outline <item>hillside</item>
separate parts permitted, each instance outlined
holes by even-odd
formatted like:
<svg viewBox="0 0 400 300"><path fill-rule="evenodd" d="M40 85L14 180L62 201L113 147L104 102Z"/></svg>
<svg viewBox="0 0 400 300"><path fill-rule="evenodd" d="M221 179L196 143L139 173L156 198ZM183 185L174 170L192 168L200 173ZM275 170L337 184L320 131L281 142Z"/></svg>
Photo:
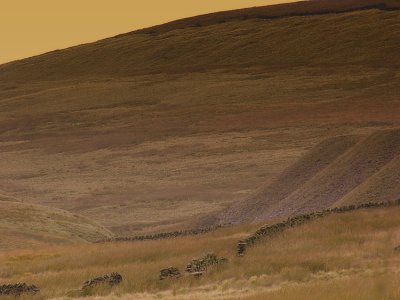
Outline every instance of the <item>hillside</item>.
<svg viewBox="0 0 400 300"><path fill-rule="evenodd" d="M352 136L367 136L379 131L395 129L400 126L399 84L400 12L392 6L397 2L365 1L312 1L293 5L268 7L202 16L149 29L152 33L143 30L10 63L0 66L0 194L26 202L64 210L82 215L100 224L117 235L134 235L188 228L230 206L252 197L259 190L273 183L289 167L315 146L330 140L337 144L338 152L327 152L320 162L312 161L314 167L300 166L288 178L295 180L293 186L288 180L276 185L273 191L284 199L311 179L354 143ZM342 191L350 196L350 187L358 188L346 202L360 202L379 182L366 174ZM393 186L390 193L379 195L394 197L398 191ZM397 178L388 171L388 182L395 182ZM385 165L388 170L394 170L397 166L393 161L393 166ZM200 26L192 26L193 19L201 22ZM326 206L339 199L326 199Z"/></svg>
<svg viewBox="0 0 400 300"><path fill-rule="evenodd" d="M341 13L372 9L377 9L387 11L396 10L400 8L399 2L395 0L313 0L309 1L300 1L292 3L286 3L261 7L257 7L214 13L173 21L166 24L159 25L137 31L141 33L157 34L179 29L183 29L191 27L200 27L223 23L231 21L254 19L273 19L297 16L308 16L335 13Z"/></svg>
<svg viewBox="0 0 400 300"><path fill-rule="evenodd" d="M340 136L325 140L317 145L309 151L295 163L287 168L275 181L265 187L261 187L257 193L246 200L238 203L222 213L220 217L224 223L243 223L247 222L260 221L257 216L262 215L267 212L270 212L271 208L282 201L312 178L318 173L326 168L336 159L350 148L356 144L360 137L354 136Z"/></svg>
<svg viewBox="0 0 400 300"><path fill-rule="evenodd" d="M63 50L54 51L46 54L0 66L0 81L23 82L49 81L83 78L110 78L131 76L141 74L202 72L206 71L224 69L260 68L270 70L299 67L360 65L398 67L400 63L398 54L400 29L399 20L398 1L387 1L387 7L378 0L361 1L335 0L323 0L244 10L193 18L189 23L200 22L200 26L193 27L186 25L175 27L167 24L152 29L139 31ZM323 13L347 10L354 12L325 14ZM283 16L307 14L310 10L309 16L287 17ZM157 34L150 34L155 29ZM270 19L268 13L274 18Z"/></svg>
<svg viewBox="0 0 400 300"><path fill-rule="evenodd" d="M168 299L296 299L304 300L336 299L377 300L383 295L388 299L398 299L400 292L398 288L399 272L399 253L393 249L400 244L399 216L400 207L371 209L331 215L288 230L283 233L261 241L247 251L245 257L237 257L236 252L237 240L254 231L257 226L238 226L222 229L204 235L157 241L115 243L67 246L40 249L35 251L14 252L0 256L0 283L25 282L39 286L42 292L37 299L71 299L68 295L75 293L87 279L113 272L119 272L123 277L123 283L113 288L100 290L87 297L77 297L72 299L105 300ZM227 263L211 267L199 278L184 276L178 279L158 280L160 269L170 266L178 267L184 275L187 262L210 252L229 259ZM25 299L36 299L32 296Z"/></svg>
<svg viewBox="0 0 400 300"><path fill-rule="evenodd" d="M94 241L112 236L112 233L99 225L81 216L57 209L36 205L18 202L0 200L0 232L1 236L0 247L0 251L23 248L24 249L42 247L46 245L74 243L89 241Z"/></svg>
<svg viewBox="0 0 400 300"><path fill-rule="evenodd" d="M366 137L341 137L334 139L330 139L318 145L285 171L275 182L264 187L252 197L229 208L219 216L221 223L234 223L257 222L275 218L316 211L329 207L372 202L394 201L400 198L400 191L397 184L398 176L398 162L400 158L400 130L394 130L378 131Z"/></svg>
<svg viewBox="0 0 400 300"><path fill-rule="evenodd" d="M392 201L400 197L400 188L399 184L400 180L400 175L398 171L400 167L400 156L398 155L375 174L362 183L362 184L342 198L338 204L339 206L357 203L370 202L375 201L375 199L379 199L388 201Z"/></svg>

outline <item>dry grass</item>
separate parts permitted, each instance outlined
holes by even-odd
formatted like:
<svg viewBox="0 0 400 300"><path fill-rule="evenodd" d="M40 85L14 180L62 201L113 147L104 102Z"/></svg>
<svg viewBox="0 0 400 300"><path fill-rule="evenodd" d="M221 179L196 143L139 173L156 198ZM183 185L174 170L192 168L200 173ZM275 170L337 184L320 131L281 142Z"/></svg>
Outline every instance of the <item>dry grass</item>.
<svg viewBox="0 0 400 300"><path fill-rule="evenodd" d="M274 292L261 293L258 295L247 297L242 297L238 299L253 300L262 300L266 299L277 300L287 300L291 299L306 300L316 299L333 300L341 299L342 300L393 300L400 299L400 290L398 284L399 274L382 274L378 273L364 276L356 275L350 276L346 276L326 282L320 282L301 285L287 286L278 291Z"/></svg>
<svg viewBox="0 0 400 300"><path fill-rule="evenodd" d="M0 66L0 192L7 197L81 213L120 234L167 230L191 226L195 220L251 195L259 186L268 185L287 167L314 145L327 138L345 135L368 135L382 129L390 129L399 127L400 12L369 10L357 12L269 20L249 19L152 35L140 33L121 36ZM237 240L256 229L252 225L227 228L200 236L158 241L41 247L35 250L9 251L0 253L0 283L25 282L40 286L42 292L38 299L62 298L80 287L86 279L114 271L124 275L124 283L112 291L102 290L98 299L222 299L237 298L316 299L398 298L399 290L393 282L398 276L400 258L393 248L400 244L399 207L334 215L288 231L249 250L247 255L240 259L235 256ZM60 231L67 241L78 234L111 234L101 227L70 213L8 201L1 204L4 239L14 247L19 243L58 242ZM176 266L183 270L188 260L211 251L228 258L229 264L211 270L202 278L158 281L158 271L163 267ZM361 195L381 182L366 172L359 184ZM397 163L393 152L379 172L396 173ZM343 160L350 165L358 159L357 154ZM396 184L397 176L388 176L387 181Z"/></svg>
<svg viewBox="0 0 400 300"><path fill-rule="evenodd" d="M42 247L46 245L77 243L84 241L94 241L105 238L112 237L112 233L103 227L81 216L58 209L41 206L27 203L15 202L10 200L4 201L0 201L0 232L1 236L0 245L0 250L10 250L22 248L24 249L36 247Z"/></svg>
<svg viewBox="0 0 400 300"><path fill-rule="evenodd" d="M392 284L392 280L381 281L399 271L399 254L392 249L400 243L398 217L400 208L386 208L373 210L364 210L330 216L288 231L276 238L267 240L250 249L244 258L235 257L236 243L239 238L255 228L249 226L228 228L201 236L180 238L172 240L105 244L50 248L33 251L3 253L0 258L0 282L24 281L39 285L42 289L42 299L61 297L70 291L78 289L87 278L115 271L120 272L124 277L124 283L104 299L113 299L118 296L123 299L205 299L209 298L222 299L238 297L260 297L271 295L277 299L290 299L298 291L304 299L309 291L316 291L314 295L333 296L341 282L345 283L337 291L338 298L349 299L355 295L360 297L366 293L360 289L367 282L382 283L390 290L384 291L389 295L398 295L398 288ZM163 267L176 266L183 270L189 260L210 250L229 259L228 265L212 269L201 279L187 278L159 282L158 271ZM376 290L375 294L384 295L383 290ZM374 289L374 285L369 285L370 290ZM111 291L102 291L107 294Z"/></svg>

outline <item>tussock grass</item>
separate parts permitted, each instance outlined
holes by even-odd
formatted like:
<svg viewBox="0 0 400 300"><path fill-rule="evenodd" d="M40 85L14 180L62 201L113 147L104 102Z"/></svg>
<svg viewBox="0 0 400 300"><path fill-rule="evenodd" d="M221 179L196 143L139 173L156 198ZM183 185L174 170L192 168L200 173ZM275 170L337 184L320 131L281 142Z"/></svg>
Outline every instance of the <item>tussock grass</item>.
<svg viewBox="0 0 400 300"><path fill-rule="evenodd" d="M291 299L302 300L316 299L333 300L378 300L391 300L400 299L400 289L398 285L399 278L398 274L378 274L370 276L347 276L343 278L334 279L327 282L308 283L303 285L297 285L287 286L278 291L267 292L252 296L239 298L244 300L262 300L266 299L277 300L287 300Z"/></svg>
<svg viewBox="0 0 400 300"><path fill-rule="evenodd" d="M77 289L89 278L115 271L121 273L124 278L123 284L115 289L102 291L106 300L118 297L129 299L177 298L190 299L228 298L253 296L258 299L270 294L277 299L291 299L298 289L300 295L305 299L309 289L317 291L314 295L329 296L338 288L337 294L340 299L351 299L352 295L361 296L365 294L361 287L368 282L382 282L382 278L389 277L399 271L399 254L392 250L400 241L398 216L400 209L396 207L371 210L363 210L328 216L297 228L290 229L273 239L266 239L250 249L243 258L235 257L237 239L255 229L253 226L232 227L195 237L184 237L168 240L137 242L120 242L116 243L47 248L35 251L1 253L0 260L0 282L22 281L38 285L42 290L42 299L65 296L69 292ZM203 277L198 279L185 277L178 280L158 281L159 269L170 266L175 266L183 270L190 259L211 251L229 259L229 263L209 270ZM397 295L398 289L388 280L382 288L389 288L387 295ZM381 294L381 290L375 290L375 294ZM341 282L346 282L344 286L338 287Z"/></svg>

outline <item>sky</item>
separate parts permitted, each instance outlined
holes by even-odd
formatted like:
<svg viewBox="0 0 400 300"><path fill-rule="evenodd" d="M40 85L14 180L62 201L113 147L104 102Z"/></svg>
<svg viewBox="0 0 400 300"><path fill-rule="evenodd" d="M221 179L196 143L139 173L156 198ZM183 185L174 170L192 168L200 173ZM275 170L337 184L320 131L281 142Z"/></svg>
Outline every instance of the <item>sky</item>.
<svg viewBox="0 0 400 300"><path fill-rule="evenodd" d="M50 51L93 41L138 29L167 22L181 18L217 11L287 2L293 2L297 0L0 0L0 64L14 60L28 57Z"/></svg>

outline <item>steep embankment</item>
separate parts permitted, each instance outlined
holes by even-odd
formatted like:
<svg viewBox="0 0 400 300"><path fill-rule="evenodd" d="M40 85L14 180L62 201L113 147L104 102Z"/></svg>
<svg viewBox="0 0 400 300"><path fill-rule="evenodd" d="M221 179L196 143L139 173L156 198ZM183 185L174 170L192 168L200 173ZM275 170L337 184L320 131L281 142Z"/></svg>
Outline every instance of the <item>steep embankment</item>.
<svg viewBox="0 0 400 300"><path fill-rule="evenodd" d="M19 202L0 200L0 232L1 236L0 249L7 249L26 248L48 244L60 244L83 241L95 241L99 239L113 237L112 233L101 226L81 216L57 209L36 205Z"/></svg>
<svg viewBox="0 0 400 300"><path fill-rule="evenodd" d="M396 9L400 7L397 1L370 0L366 1L322 0L257 8L207 15L160 26L155 28L118 36L93 43L53 52L0 66L0 79L10 81L30 81L75 79L79 77L116 77L147 73L170 73L211 70L224 68L233 69L248 67L274 68L308 66L361 64L365 65L398 66L400 62L398 51L400 47L400 30L399 13ZM333 12L348 12L339 14L327 14ZM359 11L370 9L363 14Z"/></svg>
<svg viewBox="0 0 400 300"><path fill-rule="evenodd" d="M340 200L337 204L338 206L368 202L376 201L376 199L389 201L393 201L400 198L400 155L398 155L380 170Z"/></svg>
<svg viewBox="0 0 400 300"><path fill-rule="evenodd" d="M372 135L361 141L333 162L330 166L319 173L279 204L280 208L285 208L285 213L295 214L317 210L334 205L350 192L366 181L370 177L378 172L400 154L400 130L395 130L391 131L379 131ZM384 199L375 199L374 202L382 201Z"/></svg>
<svg viewBox="0 0 400 300"><path fill-rule="evenodd" d="M336 139L336 143L328 141L314 149L293 166L288 169L275 183L266 187L261 192L250 199L232 207L221 215L222 222L256 222L277 217L281 217L320 210L327 207L363 203L368 202L391 201L399 198L400 190L397 183L399 178L398 171L400 156L400 130L393 130L379 131L355 143L355 138L348 138L353 144L346 142L346 138Z"/></svg>
<svg viewBox="0 0 400 300"><path fill-rule="evenodd" d="M221 216L225 222L232 223L243 223L249 221L253 221L254 217L268 211L275 205L287 197L293 192L298 189L322 170L328 166L336 159L355 144L359 139L359 137L353 136L342 136L328 139L316 146L294 164L284 171L272 184L260 189L255 195L248 199L235 205L224 212Z"/></svg>

